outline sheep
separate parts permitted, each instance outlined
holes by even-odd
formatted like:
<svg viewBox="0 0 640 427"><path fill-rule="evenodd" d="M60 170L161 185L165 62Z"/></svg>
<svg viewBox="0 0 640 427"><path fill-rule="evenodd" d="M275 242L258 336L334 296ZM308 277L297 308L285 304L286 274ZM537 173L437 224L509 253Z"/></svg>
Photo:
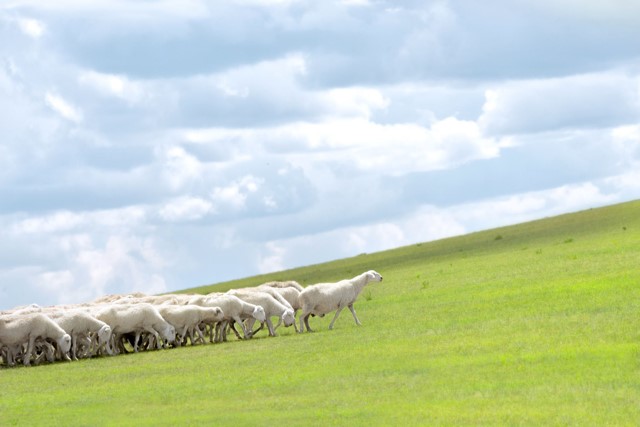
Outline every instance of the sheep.
<svg viewBox="0 0 640 427"><path fill-rule="evenodd" d="M147 296L146 294L137 292L132 294L110 294L102 296L94 300L92 304L99 304L112 303L121 299L126 298L130 299L135 298L142 298Z"/></svg>
<svg viewBox="0 0 640 427"><path fill-rule="evenodd" d="M220 307L224 314L224 320L216 328L217 332L215 338L215 342L226 341L226 334L225 330L226 326L230 321L234 321L242 326L244 338L251 338L244 325L243 321L247 318L252 317L261 322L265 322L265 311L263 307L246 302L233 295L215 293L208 295L194 295L188 303L203 306L216 307ZM212 333L209 341L213 341Z"/></svg>
<svg viewBox="0 0 640 427"><path fill-rule="evenodd" d="M288 281L284 282L268 282L258 286L256 289L268 292L273 295L276 294L284 298L294 311L294 316L296 316L298 310L301 308L299 298L300 293L303 289L299 283L294 281ZM279 319L278 323L273 329L277 329L283 320ZM294 328L298 333L298 328L296 323L294 323Z"/></svg>
<svg viewBox="0 0 640 427"><path fill-rule="evenodd" d="M42 313L35 313L31 314L14 316L4 316L0 318L0 342L9 347L22 346L23 343L28 343L26 351L23 357L23 363L26 367L30 365L35 343L38 338L51 339L56 342L58 351L66 360L71 344L71 337L51 319Z"/></svg>
<svg viewBox="0 0 640 427"><path fill-rule="evenodd" d="M304 289L297 281L293 281L292 280L288 281L273 281L264 283L259 286L266 286L275 288L280 289L293 288L299 291L300 292Z"/></svg>
<svg viewBox="0 0 640 427"><path fill-rule="evenodd" d="M176 328L176 333L180 339L176 340L177 345L181 345L181 341L186 339L186 335L188 331L192 345L194 342L194 338L193 334L195 330L204 343L204 337L198 326L203 322L210 324L214 324L223 320L224 314L222 310L218 307L204 307L193 305L161 305L156 307L164 319Z"/></svg>
<svg viewBox="0 0 640 427"><path fill-rule="evenodd" d="M304 332L305 324L308 331L313 332L309 326L308 319L310 315L314 315L323 316L328 313L337 310L335 315L329 326L330 331L332 329L335 322L344 307L348 307L352 314L357 325L362 325L356 315L353 305L362 289L370 282L378 282L382 281L382 276L375 271L371 270L350 279L341 281L334 283L322 283L309 286L301 292L299 298L301 306L300 323L300 332Z"/></svg>
<svg viewBox="0 0 640 427"><path fill-rule="evenodd" d="M112 304L98 308L94 314L96 318L106 323L112 328L112 335L115 339L115 343L121 343L120 340L124 334L135 333L135 339L133 343L134 352L138 352L138 343L141 333L146 331L154 336L157 341L157 349L162 348L160 338L164 339L166 343L172 343L175 339L175 328L165 321L155 307L150 304L142 303L129 305L125 304Z"/></svg>
<svg viewBox="0 0 640 427"><path fill-rule="evenodd" d="M85 311L76 309L77 310L61 311L49 315L56 323L70 335L72 339L71 356L73 360L78 360L78 340L88 341L90 348L93 342L92 338L95 334L96 340L96 349L88 348L90 357L103 347L108 354L113 354L109 345L112 333L112 330L110 326Z"/></svg>
<svg viewBox="0 0 640 427"><path fill-rule="evenodd" d="M268 328L270 336L276 336L274 328L270 318L276 316L284 322L286 326L290 326L295 323L294 311L285 299L278 300L279 295L275 297L269 293L258 290L254 288L245 288L227 291L227 294L237 296L242 300L263 307L265 312L265 322ZM252 332L253 320L249 319L245 329ZM253 336L257 331L249 333Z"/></svg>

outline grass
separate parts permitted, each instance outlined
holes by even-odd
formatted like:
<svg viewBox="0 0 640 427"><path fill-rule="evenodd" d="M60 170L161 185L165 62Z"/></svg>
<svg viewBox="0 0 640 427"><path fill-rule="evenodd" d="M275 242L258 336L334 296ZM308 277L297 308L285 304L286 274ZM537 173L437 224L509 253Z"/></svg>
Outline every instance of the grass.
<svg viewBox="0 0 640 427"><path fill-rule="evenodd" d="M280 328L278 338L259 337L249 340L26 368L0 369L0 425L387 425L394 423L413 425L638 425L640 410L640 202L632 202L373 254L190 290L197 293L251 285L274 279L295 279L304 284L350 277L372 268L384 275L384 282L366 287L355 306L363 326L357 327L348 311L343 312L333 331L326 330L332 316L309 321L318 332L302 335Z"/></svg>

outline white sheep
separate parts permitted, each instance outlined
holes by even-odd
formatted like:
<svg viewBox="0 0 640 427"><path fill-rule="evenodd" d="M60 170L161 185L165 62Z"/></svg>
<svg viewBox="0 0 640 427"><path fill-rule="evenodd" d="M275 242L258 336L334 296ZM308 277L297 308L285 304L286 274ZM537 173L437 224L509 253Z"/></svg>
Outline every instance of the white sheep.
<svg viewBox="0 0 640 427"><path fill-rule="evenodd" d="M310 315L323 316L332 311L337 310L335 315L328 328L333 330L333 326L340 313L345 307L349 308L357 325L362 325L356 315L353 305L357 297L364 287L370 282L378 282L382 281L382 276L375 271L371 270L350 279L332 283L322 283L309 286L301 292L299 298L301 306L300 323L300 332L304 332L305 324L308 331L313 332L309 326L308 319Z"/></svg>
<svg viewBox="0 0 640 427"><path fill-rule="evenodd" d="M229 322L234 321L240 324L243 330L243 334L244 338L250 338L250 334L247 331L244 325L244 320L251 317L263 323L266 320L264 308L244 301L235 296L226 294L213 293L209 295L194 295L189 302L189 304L212 307L220 307L224 314L224 320L216 326L215 342L226 341L226 327Z"/></svg>
<svg viewBox="0 0 640 427"><path fill-rule="evenodd" d="M205 307L194 305L161 305L156 307L164 319L169 323L175 327L177 336L176 344L181 345L183 338L185 341L188 332L192 344L194 344L194 332L198 333L200 339L204 342L204 337L199 327L202 322L212 325L223 320L224 314L220 307Z"/></svg>
<svg viewBox="0 0 640 427"><path fill-rule="evenodd" d="M227 291L227 294L236 296L242 300L249 303L261 306L265 312L265 322L267 325L270 336L276 336L274 327L270 318L277 316L287 327L293 325L295 321L294 311L287 301L285 300L276 292L274 297L271 293L259 290L255 288L244 288ZM248 333L252 336L262 328L262 325L257 331L252 331L255 319L248 319L246 326Z"/></svg>
<svg viewBox="0 0 640 427"><path fill-rule="evenodd" d="M299 291L300 293L304 288L296 281L291 280L289 281L273 281L264 283L259 286L267 286L280 289L293 288Z"/></svg>
<svg viewBox="0 0 640 427"><path fill-rule="evenodd" d="M12 315L0 317L0 342L10 348L14 348L27 342L27 348L23 358L23 364L26 366L30 365L33 352L36 341L39 338L54 340L62 357L68 358L68 354L71 344L71 337L59 326L52 319L41 313L35 313L15 316Z"/></svg>
<svg viewBox="0 0 640 427"><path fill-rule="evenodd" d="M298 310L301 308L299 298L300 293L303 289L299 283L295 281L286 281L284 282L268 282L258 286L256 289L268 292L273 295L276 294L282 297L290 305L294 312L294 316L296 316ZM274 329L277 329L280 325L282 321L280 319ZM294 321L294 327L297 333L298 331L297 325Z"/></svg>
<svg viewBox="0 0 640 427"><path fill-rule="evenodd" d="M88 342L89 357L104 347L107 354L113 354L109 344L112 334L112 330L109 325L83 310L76 309L74 310L68 310L51 313L49 315L56 323L70 335L72 339L71 356L74 360L78 360L78 341ZM95 346L93 339L95 336Z"/></svg>
<svg viewBox="0 0 640 427"><path fill-rule="evenodd" d="M110 304L99 308L94 312L95 317L109 325L112 329L113 341L120 345L122 336L126 334L135 333L135 338L133 344L134 352L138 352L138 342L142 332L147 332L153 335L157 342L157 349L161 348L161 337L167 344L175 341L175 328L165 321L157 310L153 305L145 303L137 304ZM113 351L117 350L114 346Z"/></svg>

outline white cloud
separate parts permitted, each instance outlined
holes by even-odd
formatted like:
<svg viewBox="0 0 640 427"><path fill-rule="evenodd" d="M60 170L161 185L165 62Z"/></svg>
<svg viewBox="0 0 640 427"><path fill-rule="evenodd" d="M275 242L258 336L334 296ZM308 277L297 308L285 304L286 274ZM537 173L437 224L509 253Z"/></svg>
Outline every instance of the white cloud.
<svg viewBox="0 0 640 427"><path fill-rule="evenodd" d="M146 219L146 215L145 208L137 206L129 206L120 209L102 210L87 212L58 211L38 216L34 216L16 221L9 229L13 234L17 235L30 234L35 235L53 233L64 233L86 228L118 228L129 227L133 228L143 223Z"/></svg>
<svg viewBox="0 0 640 427"><path fill-rule="evenodd" d="M384 97L380 90L372 88L360 87L350 87L348 88L342 88L330 89L326 94L327 101L330 105L329 108L334 114L355 115L353 116L369 119L376 110L382 110L388 107L390 100Z"/></svg>
<svg viewBox="0 0 640 427"><path fill-rule="evenodd" d="M640 16L640 5L636 2L624 0L611 0L604 2L597 0L528 0L527 2L531 4L534 8L543 8L560 15L565 18L574 18L584 19L591 24L596 23L606 23L614 26L622 24L629 24L636 25L635 17Z"/></svg>
<svg viewBox="0 0 640 427"><path fill-rule="evenodd" d="M88 290L84 293L95 297L109 293L109 289L118 289L122 291L160 292L167 289L163 279L155 272L164 267L165 263L154 247L153 240L114 235L108 238L104 247L90 247L68 254L73 256L74 285L76 289L82 284ZM88 295L83 299L88 299Z"/></svg>
<svg viewBox="0 0 640 427"><path fill-rule="evenodd" d="M32 233L48 233L72 230L85 221L82 215L74 212L65 211L55 213L42 217L36 217L25 219L14 225L12 232L19 234Z"/></svg>
<svg viewBox="0 0 640 427"><path fill-rule="evenodd" d="M285 267L284 260L284 256L286 251L284 248L273 242L270 242L265 245L265 249L267 254L261 256L258 262L258 271L262 274L283 270Z"/></svg>
<svg viewBox="0 0 640 427"><path fill-rule="evenodd" d="M547 190L526 193L510 196L491 199L474 203L464 204L453 207L448 211L458 221L466 225L469 230L476 230L527 221L542 217L552 216L568 212L576 211L612 203L617 199L616 195L606 192L594 183L587 182L578 184L566 185Z"/></svg>
<svg viewBox="0 0 640 427"><path fill-rule="evenodd" d="M201 180L204 167L197 157L188 153L182 146L171 146L158 149L156 152L162 163L162 173L166 182L173 191L181 190L189 184Z"/></svg>
<svg viewBox="0 0 640 427"><path fill-rule="evenodd" d="M35 19L26 18L22 18L18 20L18 22L21 30L27 35L35 39L40 38L44 34L46 29L45 25L41 22Z"/></svg>
<svg viewBox="0 0 640 427"><path fill-rule="evenodd" d="M60 96L50 92L46 92L45 99L47 105L53 110L59 114L64 118L73 122L80 123L83 119L83 115L81 111Z"/></svg>
<svg viewBox="0 0 640 427"><path fill-rule="evenodd" d="M248 195L257 192L264 182L262 178L257 178L251 175L246 175L238 181L235 181L226 186L214 188L211 194L211 198L215 206L228 206L235 210L240 210L245 208Z"/></svg>
<svg viewBox="0 0 640 427"><path fill-rule="evenodd" d="M160 211L160 216L165 220L173 222L197 220L212 212L213 206L211 202L195 197L184 196L173 200L163 206Z"/></svg>
<svg viewBox="0 0 640 427"><path fill-rule="evenodd" d="M127 77L118 75L100 73L95 71L88 71L80 74L79 81L82 84L93 88L102 94L122 99L132 104L136 103L142 99L144 95L144 90L141 84L131 81Z"/></svg>
<svg viewBox="0 0 640 427"><path fill-rule="evenodd" d="M353 168L358 171L373 171L385 175L404 175L414 172L447 169L473 160L492 158L499 155L501 149L511 145L511 140L484 137L476 122L447 117L426 127L416 123L381 124L364 118L333 118L318 122L296 122L280 126L248 129L211 129L188 132L189 138L200 143L207 141L211 144L233 143L237 151L243 147L245 153L235 155L239 158L247 158L256 148L256 142L260 143L262 149L278 154L293 164L302 165L308 171L316 169L320 165Z"/></svg>
<svg viewBox="0 0 640 427"><path fill-rule="evenodd" d="M606 127L637 122L640 118L640 94L638 90L639 79L622 72L610 72L555 78L510 82L486 91L486 100L479 123L484 132L491 134L511 134L547 131L560 129Z"/></svg>
<svg viewBox="0 0 640 427"><path fill-rule="evenodd" d="M590 0L576 10L577 0L505 2L390 2L356 1L325 2L252 0L235 2L98 0L94 2L14 0L0 4L0 118L0 241L0 298L5 305L37 295L46 303L131 290L162 291L368 252L639 197L640 135L640 87L635 6L616 0L605 5Z"/></svg>

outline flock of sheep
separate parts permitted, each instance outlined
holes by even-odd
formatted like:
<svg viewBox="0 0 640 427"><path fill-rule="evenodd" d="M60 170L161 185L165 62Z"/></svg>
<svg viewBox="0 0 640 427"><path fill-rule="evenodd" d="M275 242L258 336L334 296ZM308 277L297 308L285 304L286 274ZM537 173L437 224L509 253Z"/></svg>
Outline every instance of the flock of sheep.
<svg viewBox="0 0 640 427"><path fill-rule="evenodd" d="M239 339L250 339L266 325L269 336L275 336L277 328L283 323L287 327L293 325L297 332L312 331L309 325L309 316L321 316L336 311L329 326L331 330L342 309L348 306L357 325L361 325L352 304L367 283L382 281L382 275L371 270L353 278L333 283L320 283L303 288L295 281L265 283L256 287L231 290L225 293L197 294L177 294L154 296L140 294L104 296L90 303L74 305L45 307L33 305L0 312L0 358L6 366L38 364L44 361L67 360L104 355L115 355L128 352L199 344L227 341L227 332L233 331ZM299 328L295 315L300 309ZM271 319L278 317L278 322L275 326ZM254 330L255 321L261 325Z"/></svg>

